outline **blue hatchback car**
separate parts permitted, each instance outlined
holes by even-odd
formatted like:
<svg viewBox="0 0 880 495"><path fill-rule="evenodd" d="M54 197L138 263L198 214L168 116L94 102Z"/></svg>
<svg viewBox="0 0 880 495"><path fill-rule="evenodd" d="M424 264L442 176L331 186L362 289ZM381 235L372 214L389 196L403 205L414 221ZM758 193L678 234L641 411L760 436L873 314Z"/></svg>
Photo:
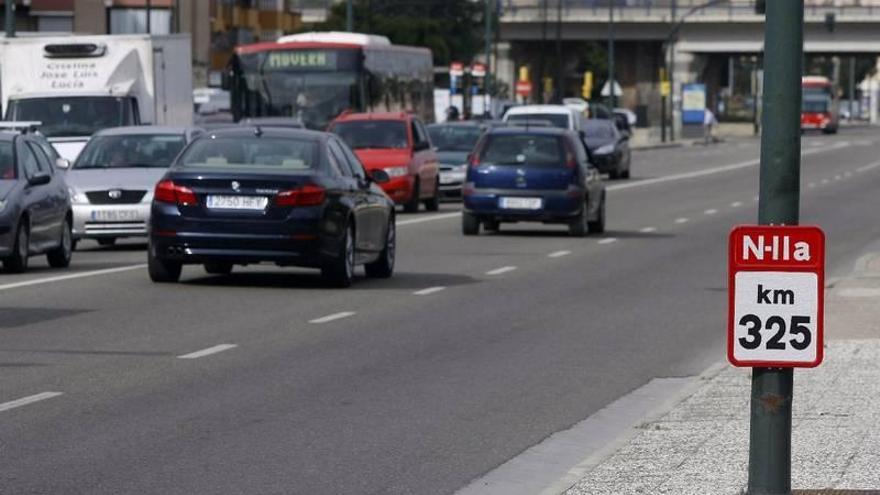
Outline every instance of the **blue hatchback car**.
<svg viewBox="0 0 880 495"><path fill-rule="evenodd" d="M605 226L605 188L596 169L590 162L588 150L576 132L555 128L523 128L512 127L491 129L481 138L470 157L463 193L464 205L462 228L464 235L477 235L482 225L487 231L497 231L502 222L537 222L567 225L571 236L584 236L587 232L602 233Z"/></svg>

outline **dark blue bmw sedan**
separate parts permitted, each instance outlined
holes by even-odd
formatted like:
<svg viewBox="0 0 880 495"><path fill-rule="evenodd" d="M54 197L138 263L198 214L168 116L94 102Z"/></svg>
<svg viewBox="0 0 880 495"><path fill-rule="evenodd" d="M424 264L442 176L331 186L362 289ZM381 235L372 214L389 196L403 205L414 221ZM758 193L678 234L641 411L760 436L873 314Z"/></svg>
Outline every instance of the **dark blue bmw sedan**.
<svg viewBox="0 0 880 495"><path fill-rule="evenodd" d="M282 266L318 267L329 284L342 287L351 285L355 265L363 264L368 277L389 278L393 272L396 245L394 205L377 184L389 180L381 169L368 175L357 158L345 144L332 134L295 129L242 127L218 130L197 139L187 146L161 181L157 184L152 205L148 259L150 278L156 282L177 282L184 264L202 264L209 274L229 274L235 265L269 262Z"/></svg>
<svg viewBox="0 0 880 495"><path fill-rule="evenodd" d="M605 227L605 188L585 146L577 133L559 128L509 127L492 129L481 138L470 157L465 183L463 189L464 205L462 228L464 235L478 235L481 226L490 231L497 231L502 222L541 222L567 225L570 233L575 236L584 236L587 232L602 233Z"/></svg>

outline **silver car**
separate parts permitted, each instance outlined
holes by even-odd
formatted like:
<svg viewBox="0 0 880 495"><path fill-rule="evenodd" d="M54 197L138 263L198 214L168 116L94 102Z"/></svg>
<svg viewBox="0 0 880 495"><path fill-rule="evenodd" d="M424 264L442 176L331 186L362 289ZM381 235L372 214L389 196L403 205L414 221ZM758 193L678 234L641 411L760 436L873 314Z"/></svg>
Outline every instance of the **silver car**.
<svg viewBox="0 0 880 495"><path fill-rule="evenodd" d="M197 128L149 126L107 128L95 133L66 174L73 210L73 236L75 241L83 239L94 239L101 245L112 245L120 237L146 237L153 191L156 184L185 145L202 132Z"/></svg>

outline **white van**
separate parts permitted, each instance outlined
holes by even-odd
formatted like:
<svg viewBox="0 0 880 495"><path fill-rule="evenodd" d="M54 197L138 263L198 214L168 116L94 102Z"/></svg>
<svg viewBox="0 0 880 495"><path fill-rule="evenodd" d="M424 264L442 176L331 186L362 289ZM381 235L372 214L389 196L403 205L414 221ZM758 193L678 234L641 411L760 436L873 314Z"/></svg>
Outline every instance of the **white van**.
<svg viewBox="0 0 880 495"><path fill-rule="evenodd" d="M525 105L510 108L503 117L503 121L515 124L525 124L530 121L548 122L554 126L574 131L582 131L582 117L577 111L569 107L562 105Z"/></svg>

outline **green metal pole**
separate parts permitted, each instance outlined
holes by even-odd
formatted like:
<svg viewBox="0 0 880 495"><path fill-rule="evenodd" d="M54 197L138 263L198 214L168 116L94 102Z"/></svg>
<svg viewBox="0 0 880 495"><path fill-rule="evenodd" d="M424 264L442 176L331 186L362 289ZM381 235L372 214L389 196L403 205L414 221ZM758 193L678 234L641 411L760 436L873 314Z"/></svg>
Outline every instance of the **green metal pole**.
<svg viewBox="0 0 880 495"><path fill-rule="evenodd" d="M490 78L494 73L492 70L492 60L491 56L492 50L492 2L495 0L485 0L485 9L484 13L485 21L484 41L486 74L483 79L484 105L483 103L484 116L487 112L491 114L489 107L489 84Z"/></svg>
<svg viewBox="0 0 880 495"><path fill-rule="evenodd" d="M608 39L608 80L610 99L609 101L612 112L616 105L616 99L614 83L615 77L615 73L614 60L615 56L614 51L615 38L614 25L614 3L609 0L609 16Z"/></svg>
<svg viewBox="0 0 880 495"><path fill-rule="evenodd" d="M5 33L7 38L15 37L15 4L14 0L5 0Z"/></svg>
<svg viewBox="0 0 880 495"><path fill-rule="evenodd" d="M766 4L765 49L760 175L759 224L796 225L799 221L801 78L803 69L803 0L777 0ZM793 369L754 368L752 376L748 491L750 495L789 495L791 491L791 421L793 390Z"/></svg>
<svg viewBox="0 0 880 495"><path fill-rule="evenodd" d="M353 0L347 0L346 7L346 32L353 32Z"/></svg>

